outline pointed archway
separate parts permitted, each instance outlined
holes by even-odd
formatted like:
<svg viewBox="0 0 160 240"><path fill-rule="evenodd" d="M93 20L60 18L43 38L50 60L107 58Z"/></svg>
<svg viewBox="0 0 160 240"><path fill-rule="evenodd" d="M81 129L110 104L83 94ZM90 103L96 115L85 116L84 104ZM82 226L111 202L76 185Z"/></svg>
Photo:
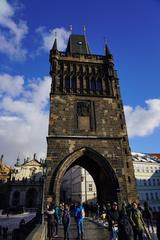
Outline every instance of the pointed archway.
<svg viewBox="0 0 160 240"><path fill-rule="evenodd" d="M97 191L97 198L99 203L103 203L115 201L119 201L119 184L114 170L108 161L100 154L94 150L93 149L85 147L75 151L62 160L58 165L52 174L52 180L50 184L50 194L53 195L54 193L54 200L58 203L60 200L60 193L61 181L63 177L68 170L76 165L78 165L82 167L88 171L93 178L96 185Z"/></svg>

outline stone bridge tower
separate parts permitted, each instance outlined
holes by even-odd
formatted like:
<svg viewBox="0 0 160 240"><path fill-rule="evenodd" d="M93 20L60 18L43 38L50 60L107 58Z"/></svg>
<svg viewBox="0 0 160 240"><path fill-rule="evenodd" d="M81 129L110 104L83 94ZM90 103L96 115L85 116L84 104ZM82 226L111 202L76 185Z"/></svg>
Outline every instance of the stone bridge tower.
<svg viewBox="0 0 160 240"><path fill-rule="evenodd" d="M95 182L97 189L97 197L99 202L116 201L128 201L137 199L136 193L134 173L127 133L123 107L120 91L118 76L114 67L114 62L113 57L106 44L104 55L99 55L91 54L87 40L85 35L77 35L71 34L69 38L67 47L65 52L58 51L56 39L50 52L50 74L52 78L50 97L50 105L49 128L47 140L48 147L47 151L48 173L46 183L46 196L53 196L56 202L60 202L60 191L61 179L68 170L75 165L79 165L85 168L92 176Z"/></svg>

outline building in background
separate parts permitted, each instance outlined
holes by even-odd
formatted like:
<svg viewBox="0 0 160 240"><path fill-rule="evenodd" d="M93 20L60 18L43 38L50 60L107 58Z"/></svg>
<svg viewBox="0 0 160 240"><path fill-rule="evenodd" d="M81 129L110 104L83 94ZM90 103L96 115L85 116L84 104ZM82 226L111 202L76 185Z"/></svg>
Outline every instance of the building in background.
<svg viewBox="0 0 160 240"><path fill-rule="evenodd" d="M6 207L8 203L9 186L9 182L11 174L11 172L12 168L6 164L4 163L3 159L3 155L1 155L0 160L0 209L2 209L6 208Z"/></svg>
<svg viewBox="0 0 160 240"><path fill-rule="evenodd" d="M43 174L43 167L42 163L37 160L36 161L36 156L35 153L33 159L28 159L30 158L24 159L24 164L20 164L20 160L18 157L15 166L14 164L14 169L12 170L11 179L13 182L14 180L17 181L27 180L32 181L38 181L42 178Z"/></svg>
<svg viewBox="0 0 160 240"><path fill-rule="evenodd" d="M9 207L13 208L16 207L22 206L28 209L29 208L38 208L41 204L42 199L43 177L43 163L38 161L36 158L35 153L33 159L29 159L25 160L23 164L20 164L20 160L17 157L17 161L12 172L9 187Z"/></svg>
<svg viewBox="0 0 160 240"><path fill-rule="evenodd" d="M79 166L75 166L68 171L63 178L62 182L61 195L61 200L65 202L74 202L91 203L89 202L95 203L97 198L96 186L92 177L85 169Z"/></svg>
<svg viewBox="0 0 160 240"><path fill-rule="evenodd" d="M8 181L10 178L10 176L12 168L6 164L4 163L3 159L3 155L1 155L0 160L0 183L2 183L3 181L3 183Z"/></svg>
<svg viewBox="0 0 160 240"><path fill-rule="evenodd" d="M143 205L146 200L152 209L154 212L159 211L160 211L160 154L148 154L132 153L133 164L134 166L137 189L137 190L140 202Z"/></svg>

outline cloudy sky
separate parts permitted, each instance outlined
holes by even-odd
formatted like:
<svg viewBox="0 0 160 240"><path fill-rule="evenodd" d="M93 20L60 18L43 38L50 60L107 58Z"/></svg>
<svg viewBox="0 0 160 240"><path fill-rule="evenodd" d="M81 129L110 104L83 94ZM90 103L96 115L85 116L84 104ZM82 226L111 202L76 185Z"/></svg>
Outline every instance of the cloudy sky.
<svg viewBox="0 0 160 240"><path fill-rule="evenodd" d="M104 37L106 38L111 51L115 59L115 64L120 80L122 97L125 108L126 119L130 143L132 151L143 152L160 152L160 70L160 16L160 0L136 0L132 1L124 0L112 0L86 1L82 0L78 2L72 0L64 1L50 0L40 1L36 0L32 1L24 0L0 0L0 154L4 154L4 159L8 164L13 164L19 154L22 162L24 157L31 157L36 152L38 158L45 157L46 151L46 139L48 126L49 94L51 80L48 73L49 69L48 55L54 40L55 32L57 32L58 46L59 50L65 50L67 41L69 36L69 25L73 24L73 33L82 33L82 27L85 23L87 30L87 36L92 53L103 54Z"/></svg>

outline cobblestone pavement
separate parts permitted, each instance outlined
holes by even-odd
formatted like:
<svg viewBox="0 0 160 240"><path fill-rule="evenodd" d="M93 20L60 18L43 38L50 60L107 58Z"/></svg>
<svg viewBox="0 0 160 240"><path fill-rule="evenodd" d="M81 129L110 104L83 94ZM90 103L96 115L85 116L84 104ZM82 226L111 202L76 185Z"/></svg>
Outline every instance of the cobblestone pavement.
<svg viewBox="0 0 160 240"><path fill-rule="evenodd" d="M92 222L86 219L84 222L84 229L85 233L84 236L84 240L108 240L108 231L107 229ZM76 223L72 220L70 231L71 232L70 236L70 240L75 240L77 236L77 234ZM57 238L53 238L59 240L65 239L64 238L63 228L61 224L59 227L59 234Z"/></svg>

